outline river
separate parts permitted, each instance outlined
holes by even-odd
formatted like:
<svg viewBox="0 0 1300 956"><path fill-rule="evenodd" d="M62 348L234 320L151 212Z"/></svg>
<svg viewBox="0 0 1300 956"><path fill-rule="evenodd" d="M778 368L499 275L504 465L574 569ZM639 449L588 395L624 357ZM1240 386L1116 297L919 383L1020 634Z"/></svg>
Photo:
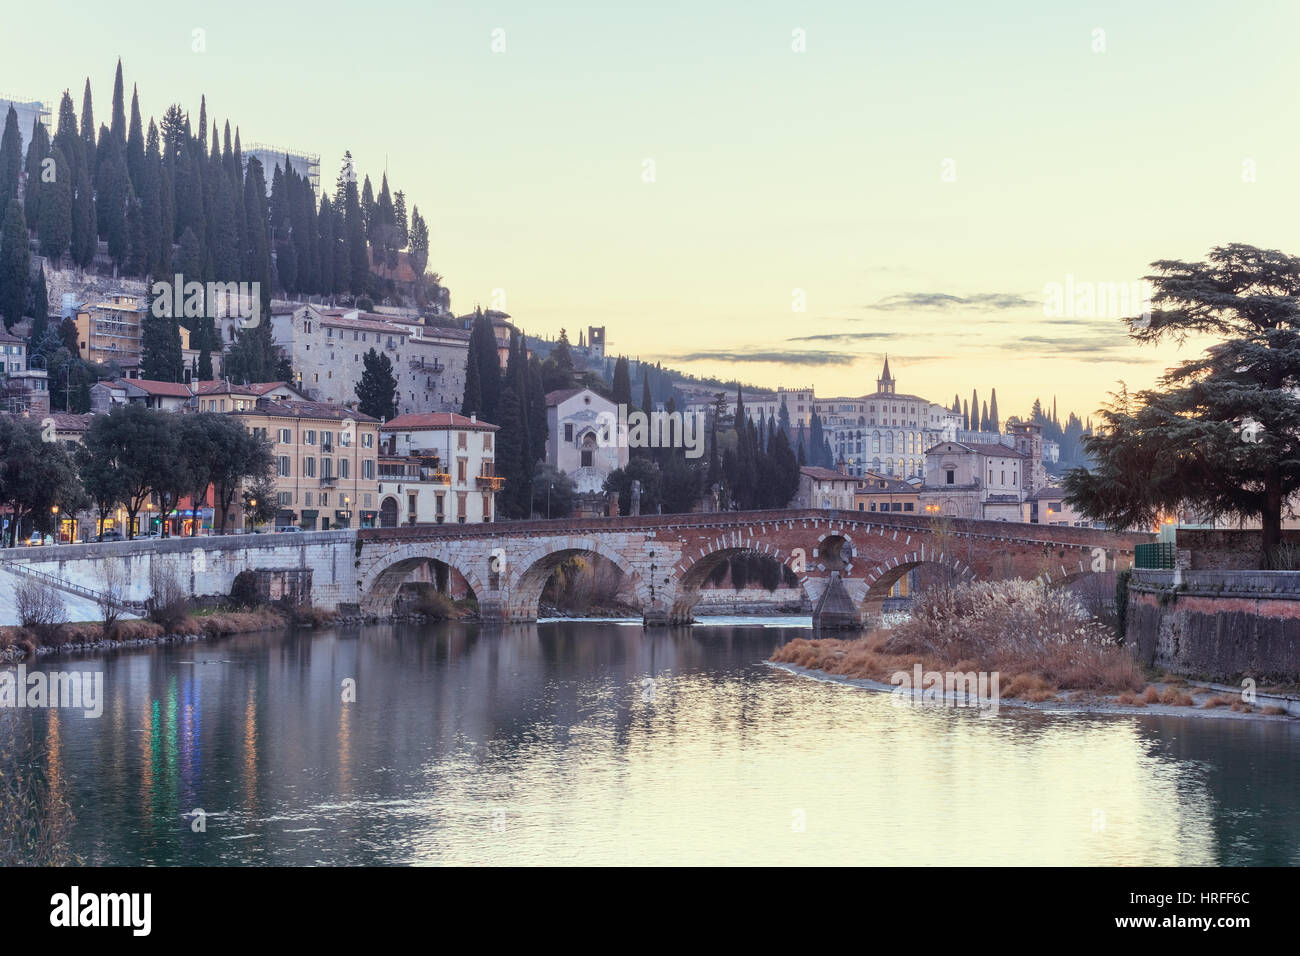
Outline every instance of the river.
<svg viewBox="0 0 1300 956"><path fill-rule="evenodd" d="M777 646L808 631L789 620L715 622L690 629L644 631L639 623L558 621L488 632L467 624L365 626L290 634L261 634L93 657L45 658L40 670L103 670L105 704L98 719L70 710L10 712L5 726L30 722L29 746L76 815L68 836L73 851L89 864L1143 864L1300 864L1300 724L1240 720L1038 713L1004 706L991 720L968 710L899 707L886 695L788 674L763 663Z"/></svg>

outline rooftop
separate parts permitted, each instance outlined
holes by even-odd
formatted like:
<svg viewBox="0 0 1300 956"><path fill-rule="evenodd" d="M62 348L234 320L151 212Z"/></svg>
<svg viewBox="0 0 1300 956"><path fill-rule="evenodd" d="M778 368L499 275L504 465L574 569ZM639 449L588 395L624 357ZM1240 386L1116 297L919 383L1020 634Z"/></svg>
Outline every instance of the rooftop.
<svg viewBox="0 0 1300 956"><path fill-rule="evenodd" d="M418 430L441 430L452 429L463 430L496 431L500 426L454 413L438 412L440 413L416 413L400 415L381 426L383 431Z"/></svg>

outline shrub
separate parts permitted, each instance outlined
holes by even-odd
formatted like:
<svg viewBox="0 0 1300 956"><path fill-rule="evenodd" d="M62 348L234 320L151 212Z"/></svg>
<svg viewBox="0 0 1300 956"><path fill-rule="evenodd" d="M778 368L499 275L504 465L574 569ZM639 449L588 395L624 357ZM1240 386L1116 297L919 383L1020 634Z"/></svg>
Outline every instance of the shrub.
<svg viewBox="0 0 1300 956"><path fill-rule="evenodd" d="M156 565L151 565L150 578L152 597L149 619L162 627L166 633L179 633L188 616L189 608L188 592L177 576Z"/></svg>
<svg viewBox="0 0 1300 956"><path fill-rule="evenodd" d="M41 644L57 644L60 630L67 621L66 605L58 590L51 585L38 579L25 578L15 591L15 607L22 626L32 632Z"/></svg>

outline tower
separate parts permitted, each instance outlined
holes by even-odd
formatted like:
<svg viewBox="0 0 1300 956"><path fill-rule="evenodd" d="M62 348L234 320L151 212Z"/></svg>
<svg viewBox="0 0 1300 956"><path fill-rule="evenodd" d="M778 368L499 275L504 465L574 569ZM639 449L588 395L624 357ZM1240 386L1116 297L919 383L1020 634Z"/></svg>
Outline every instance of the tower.
<svg viewBox="0 0 1300 956"><path fill-rule="evenodd" d="M1047 484L1046 470L1042 458L1042 430L1040 425L1024 422L1012 426L1011 432L1015 440L1015 448L1028 458L1025 471L1026 490L1032 492Z"/></svg>
<svg viewBox="0 0 1300 956"><path fill-rule="evenodd" d="M591 356L598 359L603 359L605 354L605 327L588 327L587 336L587 347Z"/></svg>
<svg viewBox="0 0 1300 956"><path fill-rule="evenodd" d="M895 379L891 376L888 363L888 358L886 353L881 376L877 381L877 392L890 394L895 393Z"/></svg>

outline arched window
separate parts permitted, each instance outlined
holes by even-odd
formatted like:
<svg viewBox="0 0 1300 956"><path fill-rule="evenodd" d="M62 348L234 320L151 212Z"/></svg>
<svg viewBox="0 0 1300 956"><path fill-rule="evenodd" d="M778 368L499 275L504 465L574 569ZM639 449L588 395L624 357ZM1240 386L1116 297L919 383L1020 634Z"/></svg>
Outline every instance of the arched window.
<svg viewBox="0 0 1300 956"><path fill-rule="evenodd" d="M874 431L872 439L872 453L878 453L881 451L880 442L880 435L879 431ZM877 458L876 463L876 467L879 468L879 461Z"/></svg>
<svg viewBox="0 0 1300 956"><path fill-rule="evenodd" d="M884 451L891 454L894 450L894 444L893 435L890 433L886 433L885 438L885 446Z"/></svg>
<svg viewBox="0 0 1300 956"><path fill-rule="evenodd" d="M873 458L872 469L874 473L879 473L881 469L881 461L879 457Z"/></svg>

